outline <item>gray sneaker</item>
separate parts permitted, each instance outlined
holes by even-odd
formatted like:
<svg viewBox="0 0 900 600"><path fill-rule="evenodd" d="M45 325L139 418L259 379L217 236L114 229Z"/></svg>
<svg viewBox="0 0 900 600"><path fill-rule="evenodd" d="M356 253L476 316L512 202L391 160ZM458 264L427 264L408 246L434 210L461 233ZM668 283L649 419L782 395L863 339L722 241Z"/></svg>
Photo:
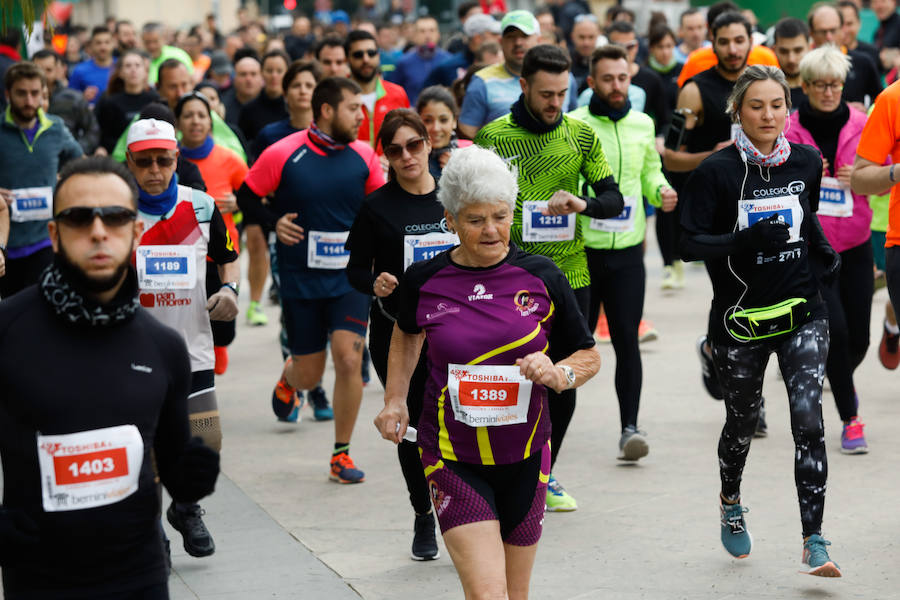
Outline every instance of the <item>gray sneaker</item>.
<svg viewBox="0 0 900 600"><path fill-rule="evenodd" d="M629 461L636 461L648 454L649 450L649 446L646 438L647 436L646 432L639 430L634 426L627 426L622 433L619 444L619 451L618 460Z"/></svg>

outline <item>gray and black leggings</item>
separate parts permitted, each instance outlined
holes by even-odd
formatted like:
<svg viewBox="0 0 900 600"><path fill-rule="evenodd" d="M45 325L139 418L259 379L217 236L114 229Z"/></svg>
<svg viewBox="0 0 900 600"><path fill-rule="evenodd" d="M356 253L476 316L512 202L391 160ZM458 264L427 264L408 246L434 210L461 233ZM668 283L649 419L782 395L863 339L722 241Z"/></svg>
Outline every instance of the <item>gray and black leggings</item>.
<svg viewBox="0 0 900 600"><path fill-rule="evenodd" d="M795 480L799 500L803 537L821 533L827 474L827 465L822 414L822 385L829 344L828 320L818 319L802 326L789 335L738 346L712 345L713 358L725 396L726 421L721 434L718 449L722 496L731 501L740 498L741 477L758 418L764 372L771 353L776 352L788 395L791 418L791 427L795 445Z"/></svg>

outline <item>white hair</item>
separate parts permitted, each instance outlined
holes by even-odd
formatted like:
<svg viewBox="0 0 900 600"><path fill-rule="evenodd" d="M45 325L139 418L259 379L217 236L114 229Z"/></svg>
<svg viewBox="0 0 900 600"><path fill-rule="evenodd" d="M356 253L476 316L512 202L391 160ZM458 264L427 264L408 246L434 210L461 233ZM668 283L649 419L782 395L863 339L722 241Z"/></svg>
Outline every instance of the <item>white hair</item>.
<svg viewBox="0 0 900 600"><path fill-rule="evenodd" d="M818 80L827 79L835 79L845 82L851 66L851 60L833 44L828 44L810 51L802 58L799 64L799 73L803 81L807 83Z"/></svg>
<svg viewBox="0 0 900 600"><path fill-rule="evenodd" d="M514 211L516 198L518 191L516 168L510 168L496 152L474 145L453 150L447 163L442 172L437 196L440 203L455 218L462 209L469 205L484 203L506 202L509 206L510 210Z"/></svg>

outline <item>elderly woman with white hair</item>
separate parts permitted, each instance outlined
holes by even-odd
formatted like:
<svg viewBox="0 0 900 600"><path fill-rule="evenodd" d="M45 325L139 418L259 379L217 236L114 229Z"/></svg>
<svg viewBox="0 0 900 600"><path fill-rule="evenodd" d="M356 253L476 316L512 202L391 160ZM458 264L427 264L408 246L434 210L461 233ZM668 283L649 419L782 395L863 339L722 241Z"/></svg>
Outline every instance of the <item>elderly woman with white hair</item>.
<svg viewBox="0 0 900 600"><path fill-rule="evenodd" d="M391 340L384 409L375 420L382 437L398 443L408 431L407 390L423 344L427 340L428 377L417 435L423 468L444 540L461 580L467 598L527 598L530 576L541 531L550 465L550 427L547 388L560 391L582 385L599 370L600 358L567 280L550 259L525 253L509 241L517 189L516 177L494 152L475 146L454 150L443 172L438 196L449 227L459 235L459 245L429 260L415 263L406 271L397 290L398 315ZM554 364L548 355L552 347L554 355L567 357Z"/></svg>
<svg viewBox="0 0 900 600"><path fill-rule="evenodd" d="M824 170L817 214L827 239L842 258L839 277L829 285L821 284L821 290L828 308L831 343L825 371L842 421L841 451L846 454L860 454L868 451L862 424L858 418L858 400L853 375L865 356L869 344L871 309L874 289L873 272L873 249L870 242L872 213L867 197L850 191L850 177L857 149L867 116L842 100L842 90L851 65L847 56L833 45L827 45L809 52L799 63L802 88L807 98L790 117L785 135L788 141L807 144L819 149L823 157ZM821 272L823 265L813 262L814 270Z"/></svg>

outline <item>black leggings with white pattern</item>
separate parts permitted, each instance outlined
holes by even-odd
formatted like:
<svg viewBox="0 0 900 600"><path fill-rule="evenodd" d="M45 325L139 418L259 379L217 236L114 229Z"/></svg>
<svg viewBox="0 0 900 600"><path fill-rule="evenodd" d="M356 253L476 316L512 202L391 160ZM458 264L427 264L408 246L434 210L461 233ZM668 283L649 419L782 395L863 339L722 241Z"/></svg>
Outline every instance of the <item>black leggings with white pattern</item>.
<svg viewBox="0 0 900 600"><path fill-rule="evenodd" d="M742 474L758 418L764 372L771 353L776 353L787 390L791 417L791 427L795 445L795 480L799 500L803 537L821 533L827 474L827 465L822 414L822 385L829 344L829 329L826 319L819 319L804 325L788 335L738 346L713 345L713 358L725 396L726 416L718 447L722 497L731 500L739 499Z"/></svg>

